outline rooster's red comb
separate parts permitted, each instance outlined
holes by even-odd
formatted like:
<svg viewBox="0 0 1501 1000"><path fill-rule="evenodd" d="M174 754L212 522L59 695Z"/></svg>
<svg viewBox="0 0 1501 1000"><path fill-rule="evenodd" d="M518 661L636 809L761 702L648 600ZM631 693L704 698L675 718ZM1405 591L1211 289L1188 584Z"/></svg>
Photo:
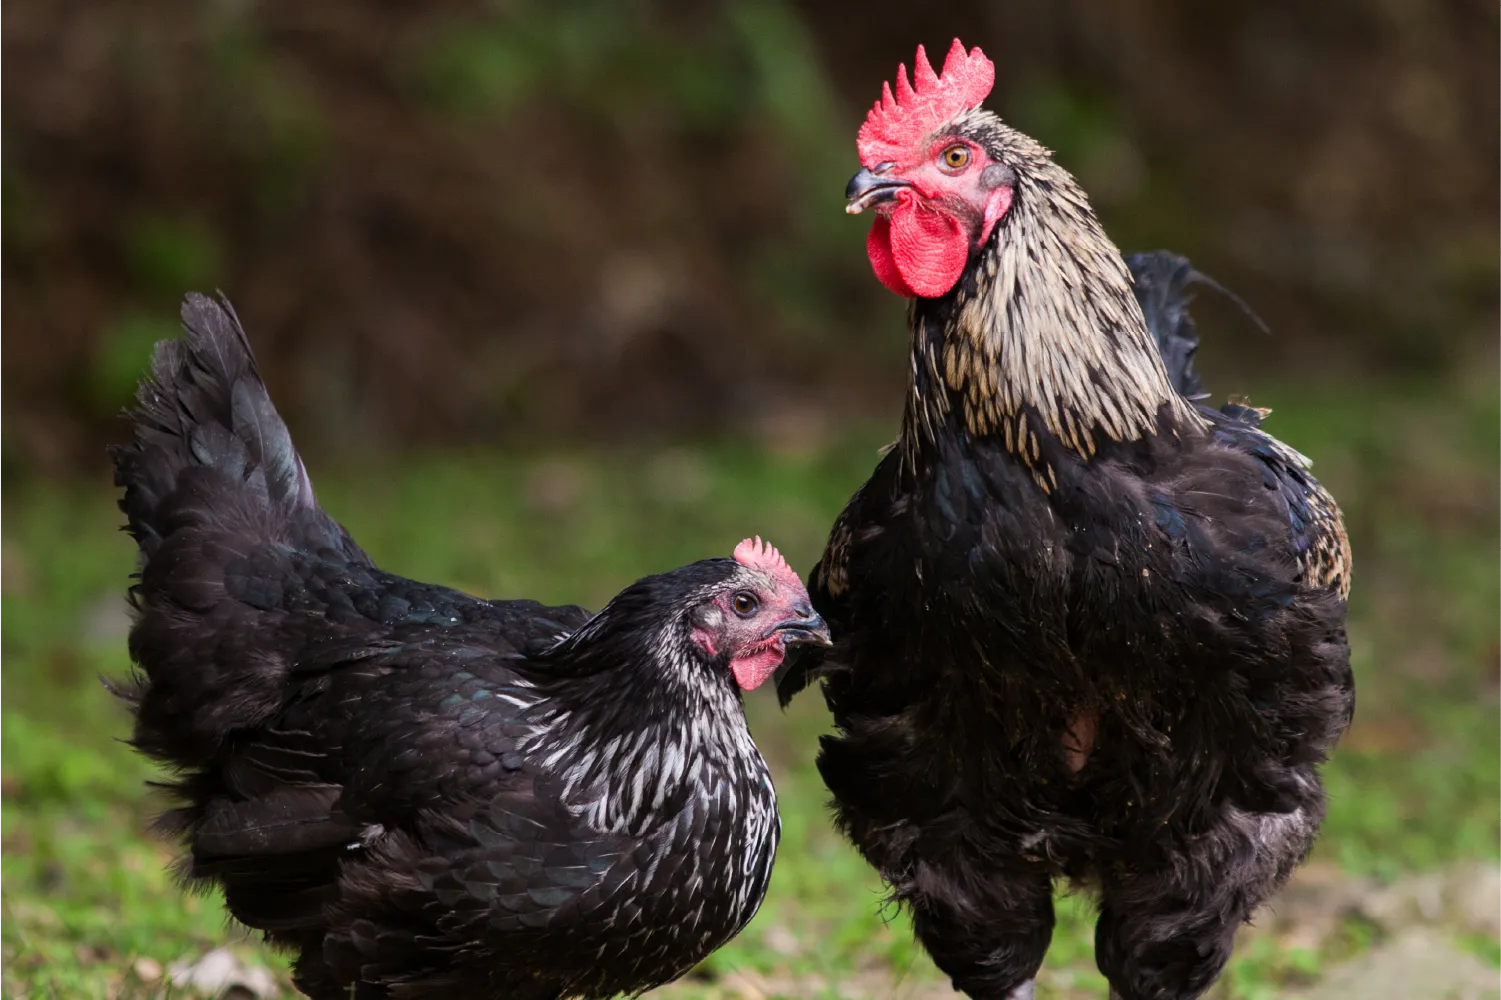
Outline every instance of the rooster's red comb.
<svg viewBox="0 0 1501 1000"><path fill-rule="evenodd" d="M858 135L858 148L862 165L872 169L880 163L899 160L918 142L951 118L983 102L994 84L994 65L977 46L967 53L956 37L947 55L941 75L935 74L922 46L918 46L914 66L915 85L909 84L905 64L899 66L895 97L889 83L884 83L882 98L874 105Z"/></svg>
<svg viewBox="0 0 1501 1000"><path fill-rule="evenodd" d="M800 579L777 549L758 537L745 539L734 549L733 557L741 565L764 572L783 585L790 582L802 587Z"/></svg>

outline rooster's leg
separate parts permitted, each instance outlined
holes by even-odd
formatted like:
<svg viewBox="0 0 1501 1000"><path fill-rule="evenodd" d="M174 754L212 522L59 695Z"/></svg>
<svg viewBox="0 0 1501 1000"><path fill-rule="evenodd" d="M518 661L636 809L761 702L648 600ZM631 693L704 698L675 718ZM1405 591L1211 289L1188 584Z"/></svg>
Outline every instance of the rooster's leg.
<svg viewBox="0 0 1501 1000"><path fill-rule="evenodd" d="M1100 881L1101 912L1096 930L1096 961L1112 987L1111 1000L1192 1000L1202 995L1216 980L1230 956L1236 931L1285 879L1310 846L1322 809L1322 790L1316 778L1310 775L1301 785L1307 797L1303 806L1288 813L1249 813L1224 803L1212 828L1178 846L1173 857L1163 859L1158 867L1109 866Z"/></svg>
<svg viewBox="0 0 1501 1000"><path fill-rule="evenodd" d="M1054 921L1051 880L1043 869L1026 865L1000 873L992 867L970 868L967 859L950 855L934 865L919 861L911 904L916 935L940 969L949 976L954 987L975 1000L1032 1000L1036 975L1050 942Z"/></svg>

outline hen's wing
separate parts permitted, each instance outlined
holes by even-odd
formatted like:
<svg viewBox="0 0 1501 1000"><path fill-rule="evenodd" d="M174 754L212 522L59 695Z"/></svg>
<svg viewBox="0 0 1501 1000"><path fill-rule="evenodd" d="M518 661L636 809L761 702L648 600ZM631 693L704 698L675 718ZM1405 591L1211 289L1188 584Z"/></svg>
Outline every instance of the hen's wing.
<svg viewBox="0 0 1501 1000"><path fill-rule="evenodd" d="M568 966L565 949L579 943L589 912L650 859L638 859L641 837L599 829L568 795L572 755L553 753L565 742L544 675L505 649L491 620L454 626L400 624L373 644L313 646L301 666L307 678L276 723L250 738L224 771L236 779L194 841L195 872L223 880L232 912L246 923L293 938L292 931L323 929L321 944L304 953L298 980L438 983L456 948L494 950L513 940L520 967ZM289 788L318 790L318 800L304 797L303 827L290 836L280 807ZM310 867L318 850L338 858L338 866ZM326 834L320 842L308 843L312 828Z"/></svg>

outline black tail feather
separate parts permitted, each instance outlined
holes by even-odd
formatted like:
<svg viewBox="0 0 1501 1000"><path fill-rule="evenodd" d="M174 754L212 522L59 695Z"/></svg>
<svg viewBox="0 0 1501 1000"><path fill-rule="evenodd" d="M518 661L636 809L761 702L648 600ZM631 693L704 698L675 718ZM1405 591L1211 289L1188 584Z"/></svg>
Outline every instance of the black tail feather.
<svg viewBox="0 0 1501 1000"><path fill-rule="evenodd" d="M1203 285L1225 296L1241 308L1264 333L1267 327L1242 299L1193 267L1186 258L1166 251L1153 251L1129 255L1125 259L1133 277L1134 289L1148 326L1154 337L1174 387L1182 395L1193 398L1203 395L1202 383L1193 363L1200 339L1188 310L1193 298L1188 289L1194 285Z"/></svg>
<svg viewBox="0 0 1501 1000"><path fill-rule="evenodd" d="M189 293L181 310L184 339L157 343L149 376L139 386L136 408L128 414L136 429L134 444L112 448L117 484L126 490L120 505L127 518L127 529L141 546L143 559L150 559L167 531L164 521L172 511L170 500L187 469L211 467L238 481L251 499L284 517L296 509L316 507L311 481L267 392L245 334L228 301Z"/></svg>
<svg viewBox="0 0 1501 1000"><path fill-rule="evenodd" d="M227 582L235 565L276 566L294 551L331 552L344 562L369 562L340 526L317 507L310 479L269 396L244 332L227 301L191 294L182 306L183 339L157 344L150 374L141 384L133 412L134 441L111 449L127 530L138 542L142 567L130 597L137 616L130 638L131 654L143 673L121 691L136 713L135 743L143 751L183 768L201 767L234 729L259 723L280 706L292 651L276 624L284 617L273 605L231 597Z"/></svg>

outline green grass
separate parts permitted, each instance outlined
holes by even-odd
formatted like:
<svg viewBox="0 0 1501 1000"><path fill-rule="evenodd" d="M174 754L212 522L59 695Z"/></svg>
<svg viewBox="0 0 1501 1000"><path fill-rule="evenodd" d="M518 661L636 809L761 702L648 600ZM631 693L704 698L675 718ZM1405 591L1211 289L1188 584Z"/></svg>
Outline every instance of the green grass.
<svg viewBox="0 0 1501 1000"><path fill-rule="evenodd" d="M1317 459L1318 472L1345 504L1357 548L1351 632L1361 693L1357 721L1328 771L1331 810L1316 859L1354 873L1392 877L1470 857L1495 858L1498 833L1497 629L1497 401L1493 390L1468 395L1445 389L1367 387L1320 400L1305 390L1257 395L1276 409L1272 429ZM117 602L133 559L104 485L9 484L5 495L3 599L3 990L6 997L153 996L130 972L138 957L168 963L231 941L273 969L285 964L227 922L216 898L183 896L164 869L171 853L141 833L154 806L143 785L152 770L120 743L126 717L95 679L126 668ZM729 549L749 532L767 535L802 569L812 564L833 515L873 464L881 437L872 433L798 455L725 443L654 451L516 456L450 453L314 471L322 500L384 566L494 596L519 595L597 605L633 578ZM747 931L672 990L681 995L915 996L948 988L911 939L905 917L882 909L879 882L829 828L812 749L828 718L814 696L782 715L762 691L748 700L752 726L776 770L785 824L785 840L766 905ZM1316 978L1327 962L1370 945L1372 935L1355 926L1321 951L1284 947L1268 932L1248 938L1215 995L1257 1000ZM1092 914L1086 899L1065 896L1044 980L1045 997L1104 995L1092 961ZM1501 945L1479 940L1467 946L1490 955Z"/></svg>

